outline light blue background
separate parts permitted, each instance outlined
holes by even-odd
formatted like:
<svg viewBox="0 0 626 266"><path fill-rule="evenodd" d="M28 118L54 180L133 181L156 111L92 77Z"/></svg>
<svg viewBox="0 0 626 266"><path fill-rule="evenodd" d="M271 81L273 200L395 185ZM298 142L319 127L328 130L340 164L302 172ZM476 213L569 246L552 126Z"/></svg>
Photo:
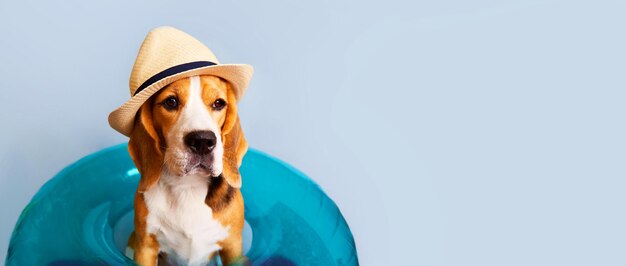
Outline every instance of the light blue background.
<svg viewBox="0 0 626 266"><path fill-rule="evenodd" d="M4 1L0 3L0 147L0 258L5 256L12 227L25 204L48 178L80 157L127 140L108 127L106 115L129 98L127 82L138 47L150 28L170 24L185 30L207 44L225 63L251 63L257 71L240 108L243 126L251 145L285 160L314 178L336 202L353 230L362 265L626 265L626 166L626 128L624 124L626 92L626 6L624 1L408 1L404 2L322 1L210 1L178 3L171 1Z"/></svg>

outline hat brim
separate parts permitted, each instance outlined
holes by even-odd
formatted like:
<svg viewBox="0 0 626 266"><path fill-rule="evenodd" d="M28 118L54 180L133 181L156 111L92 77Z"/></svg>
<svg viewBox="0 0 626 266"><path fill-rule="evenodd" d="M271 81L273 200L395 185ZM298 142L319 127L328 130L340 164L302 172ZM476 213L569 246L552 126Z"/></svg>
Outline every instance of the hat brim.
<svg viewBox="0 0 626 266"><path fill-rule="evenodd" d="M238 102L243 96L253 73L253 66L245 64L221 64L192 69L178 73L161 79L142 90L121 106L109 114L108 120L111 127L126 136L130 137L133 127L135 116L140 107L153 95L162 88L180 79L200 75L212 75L220 77L230 82L233 86L234 93Z"/></svg>

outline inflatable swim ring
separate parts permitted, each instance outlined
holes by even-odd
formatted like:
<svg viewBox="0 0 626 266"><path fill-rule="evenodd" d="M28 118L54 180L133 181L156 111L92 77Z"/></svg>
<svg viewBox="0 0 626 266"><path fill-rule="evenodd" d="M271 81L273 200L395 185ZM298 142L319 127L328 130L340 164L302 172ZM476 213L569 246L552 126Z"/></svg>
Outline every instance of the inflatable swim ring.
<svg viewBox="0 0 626 266"><path fill-rule="evenodd" d="M139 174L128 154L126 144L120 144L92 154L67 167L45 184L36 194L21 214L14 229L5 263L7 265L134 265L133 261L124 255L127 238L132 230L133 212L133 198L139 179ZM299 171L285 163L254 149L250 149L244 159L241 169L243 181L242 191L245 201L244 250L252 265L359 265L353 237L346 222L335 204L319 187Z"/></svg>

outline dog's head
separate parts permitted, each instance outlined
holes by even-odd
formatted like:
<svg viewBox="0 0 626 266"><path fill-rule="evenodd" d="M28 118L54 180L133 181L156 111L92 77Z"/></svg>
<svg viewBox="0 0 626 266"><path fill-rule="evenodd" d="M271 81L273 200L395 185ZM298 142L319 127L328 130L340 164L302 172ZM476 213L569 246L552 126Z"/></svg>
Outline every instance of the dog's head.
<svg viewBox="0 0 626 266"><path fill-rule="evenodd" d="M183 178L187 176L204 176L208 178L222 175L232 187L238 188L242 185L238 168L247 149L247 143L242 133L237 112L237 100L230 83L216 76L203 75L181 79L170 84L158 92L142 105L136 116L134 127L129 140L129 152L147 186L152 186L163 173L171 178Z"/></svg>

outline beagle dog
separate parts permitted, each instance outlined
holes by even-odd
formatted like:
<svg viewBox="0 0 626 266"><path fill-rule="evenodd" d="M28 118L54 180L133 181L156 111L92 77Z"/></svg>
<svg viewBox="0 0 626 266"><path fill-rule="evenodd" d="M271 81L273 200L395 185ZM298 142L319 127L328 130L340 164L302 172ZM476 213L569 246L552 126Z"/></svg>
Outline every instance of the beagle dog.
<svg viewBox="0 0 626 266"><path fill-rule="evenodd" d="M242 132L237 112L236 99L230 83L220 77L209 75L202 75L177 80L159 91L143 104L137 113L129 142L129 152L141 175L134 202L134 231L129 238L128 245L135 261L141 265L173 264L186 265L206 265L218 252L224 265L242 260L242 231L244 224L244 202L240 191L241 177L238 169L247 150L247 143Z"/></svg>

